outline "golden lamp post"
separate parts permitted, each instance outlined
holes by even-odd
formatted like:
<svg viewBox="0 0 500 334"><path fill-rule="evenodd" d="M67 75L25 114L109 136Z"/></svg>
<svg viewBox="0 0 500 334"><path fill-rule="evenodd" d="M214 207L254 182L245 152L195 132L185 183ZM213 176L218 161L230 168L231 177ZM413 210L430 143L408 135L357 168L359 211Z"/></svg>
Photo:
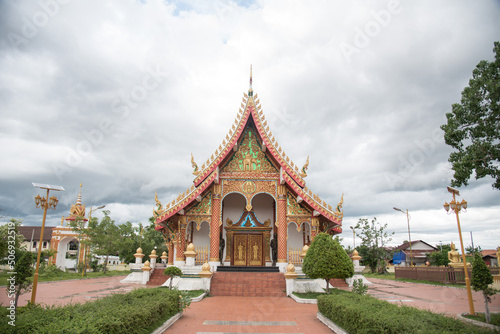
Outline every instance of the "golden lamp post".
<svg viewBox="0 0 500 334"><path fill-rule="evenodd" d="M82 271L82 279L84 275L85 272L86 274L86 268L87 264L86 262L88 246L86 244L83 249L83 256L82 256L84 261ZM91 206L89 212L89 220L88 218L89 224L92 217L92 212L102 209L105 207L105 204L94 209L93 210ZM84 229L85 227L85 222L84 220L83 227Z"/></svg>
<svg viewBox="0 0 500 334"><path fill-rule="evenodd" d="M468 297L470 311L470 315L475 315L474 307L471 289L467 266L464 249L460 224L459 217L459 212L463 209L466 213L467 206L467 202L463 198L461 202L456 201L455 195L460 196L459 191L451 187L447 187L448 191L453 195L453 200L449 203L445 202L444 207L448 214L455 212L456 216L461 247L462 255L462 259L464 267L465 279Z"/></svg>
<svg viewBox="0 0 500 334"><path fill-rule="evenodd" d="M36 295L38 279L38 275L42 248L45 222L48 208L55 210L58 203L58 199L54 196L49 199L49 190L60 191L66 190L60 186L55 186L44 184L32 183L34 187L45 189L47 190L46 197L42 197L38 194L35 198L35 203L37 208L41 207L44 211L39 243L37 259L32 291L31 299L31 303L34 304L36 299Z"/></svg>
<svg viewBox="0 0 500 334"><path fill-rule="evenodd" d="M393 209L407 215L407 222L409 239L410 251L410 267L413 267L412 256L412 247L410 229L410 216L407 208L406 212L398 208L394 207L393 208Z"/></svg>

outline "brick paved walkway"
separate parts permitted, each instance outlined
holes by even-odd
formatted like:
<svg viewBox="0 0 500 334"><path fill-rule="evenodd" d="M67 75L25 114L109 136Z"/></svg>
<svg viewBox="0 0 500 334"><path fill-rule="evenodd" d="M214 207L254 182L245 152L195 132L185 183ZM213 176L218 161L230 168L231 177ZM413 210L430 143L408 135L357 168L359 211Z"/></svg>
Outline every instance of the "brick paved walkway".
<svg viewBox="0 0 500 334"><path fill-rule="evenodd" d="M221 297L208 297L197 303L192 303L180 320L163 333L171 334L234 333L279 333L332 334L331 330L320 322L316 317L317 305L311 304L298 304L290 298L282 297Z"/></svg>
<svg viewBox="0 0 500 334"><path fill-rule="evenodd" d="M455 315L469 312L469 307L467 293L465 288L459 288L410 283L380 279L370 278L368 280L375 284L369 288L369 294L380 299L428 310L438 313L443 313L455 316ZM472 291L475 312L485 312L484 299L482 293ZM492 297L492 301L489 305L490 312L495 313L500 313L500 295L498 294Z"/></svg>
<svg viewBox="0 0 500 334"><path fill-rule="evenodd" d="M169 329L167 333L234 333L238 332L269 333L332 333L329 329L316 319L317 306L309 304L298 304L290 298L282 297L221 297L208 297L199 302L193 303L180 319ZM454 316L458 314L468 312L467 294L465 289L400 282L377 279L368 279L375 284L369 288L369 293L375 297L395 303L400 303ZM36 302L48 305L61 305L69 303L84 302L105 296L114 293L123 293L145 286L133 284L122 284L118 282L125 276L110 277L80 280L39 283ZM476 312L484 312L484 301L481 293L473 292L474 305ZM500 313L500 295L495 295L490 306L490 311ZM0 287L0 303L7 305L9 301L4 287ZM20 305L25 305L32 295L28 293L20 296Z"/></svg>

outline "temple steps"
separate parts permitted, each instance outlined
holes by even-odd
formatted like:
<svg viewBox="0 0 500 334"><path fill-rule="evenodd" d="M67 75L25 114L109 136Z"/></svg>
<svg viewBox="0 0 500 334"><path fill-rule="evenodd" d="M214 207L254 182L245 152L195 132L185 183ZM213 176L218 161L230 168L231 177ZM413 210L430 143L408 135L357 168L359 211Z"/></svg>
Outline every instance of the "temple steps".
<svg viewBox="0 0 500 334"><path fill-rule="evenodd" d="M150 277L150 279L147 283L147 285L156 286L160 286L164 284L167 280L170 277L163 274L165 268L160 268L162 269L155 269Z"/></svg>
<svg viewBox="0 0 500 334"><path fill-rule="evenodd" d="M276 297L286 297L286 282L283 274L278 272L222 272L218 270L213 276L211 282L210 295L215 296L236 296L251 297L255 296Z"/></svg>
<svg viewBox="0 0 500 334"><path fill-rule="evenodd" d="M279 267L275 266L223 266L218 266L217 268L217 272L279 272Z"/></svg>
<svg viewBox="0 0 500 334"><path fill-rule="evenodd" d="M330 281L329 282L332 287L339 288L345 288L350 286L346 283L345 279L330 279Z"/></svg>

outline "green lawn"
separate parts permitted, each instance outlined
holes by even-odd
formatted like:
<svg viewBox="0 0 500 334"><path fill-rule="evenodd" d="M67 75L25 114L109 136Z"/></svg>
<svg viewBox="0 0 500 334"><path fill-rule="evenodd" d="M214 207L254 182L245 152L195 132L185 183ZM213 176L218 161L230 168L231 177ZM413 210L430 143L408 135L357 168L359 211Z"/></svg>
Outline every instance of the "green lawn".
<svg viewBox="0 0 500 334"><path fill-rule="evenodd" d="M486 323L484 313L477 313L473 316L469 315L465 315L466 318L482 322ZM490 314L491 316L491 323L489 323L496 326L500 326L500 314L496 313L498 314Z"/></svg>
<svg viewBox="0 0 500 334"><path fill-rule="evenodd" d="M52 275L43 275L39 274L39 278L38 281L41 282L56 281L63 280L82 279L82 274L78 273L63 272ZM108 271L104 274L103 272L88 272L83 278L90 278L105 277L114 276L127 275L131 272L127 271ZM6 272L0 272L0 286L7 285L7 279L12 276Z"/></svg>
<svg viewBox="0 0 500 334"><path fill-rule="evenodd" d="M423 280L409 279L398 279L397 281L414 283L427 284L443 286L454 287L465 288L465 284L458 284L444 283L432 281ZM394 273L379 274L377 273L365 273L364 276L368 278L374 278L392 280L396 280L395 275Z"/></svg>

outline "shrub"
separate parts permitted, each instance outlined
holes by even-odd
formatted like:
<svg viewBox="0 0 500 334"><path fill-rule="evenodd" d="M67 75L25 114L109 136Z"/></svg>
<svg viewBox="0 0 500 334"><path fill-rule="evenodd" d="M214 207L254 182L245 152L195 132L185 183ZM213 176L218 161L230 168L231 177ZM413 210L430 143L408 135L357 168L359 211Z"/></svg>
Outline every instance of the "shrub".
<svg viewBox="0 0 500 334"><path fill-rule="evenodd" d="M353 285L352 292L357 294L364 295L366 294L368 290L368 286L364 284L362 279L357 279L353 281Z"/></svg>
<svg viewBox="0 0 500 334"><path fill-rule="evenodd" d="M0 333L45 333L49 334L68 333L125 333L129 334L150 333L145 328L154 324L160 320L164 321L182 310L181 303L185 303L179 291L159 288L136 289L128 294L117 294L83 304L76 304L63 306L39 307L32 307L16 315L16 327L12 327L4 321L0 322Z"/></svg>
<svg viewBox="0 0 500 334"><path fill-rule="evenodd" d="M423 333L451 333L455 334L466 333L489 333L489 330L464 323L456 319L428 311L406 306L401 306L377 299L368 295L355 294L341 291L345 293L340 293L318 296L318 309L321 313L341 327L349 333Z"/></svg>
<svg viewBox="0 0 500 334"><path fill-rule="evenodd" d="M326 233L319 233L314 239L304 258L303 267L303 271L309 278L318 279L325 279L327 288L326 290L329 294L329 279L336 278L345 279L354 275L353 263L339 242Z"/></svg>
<svg viewBox="0 0 500 334"><path fill-rule="evenodd" d="M169 288L172 289L172 285L173 277L176 276L180 276L182 275L182 271L178 267L172 266L168 267L164 270L164 275L170 276L171 277L170 281Z"/></svg>

